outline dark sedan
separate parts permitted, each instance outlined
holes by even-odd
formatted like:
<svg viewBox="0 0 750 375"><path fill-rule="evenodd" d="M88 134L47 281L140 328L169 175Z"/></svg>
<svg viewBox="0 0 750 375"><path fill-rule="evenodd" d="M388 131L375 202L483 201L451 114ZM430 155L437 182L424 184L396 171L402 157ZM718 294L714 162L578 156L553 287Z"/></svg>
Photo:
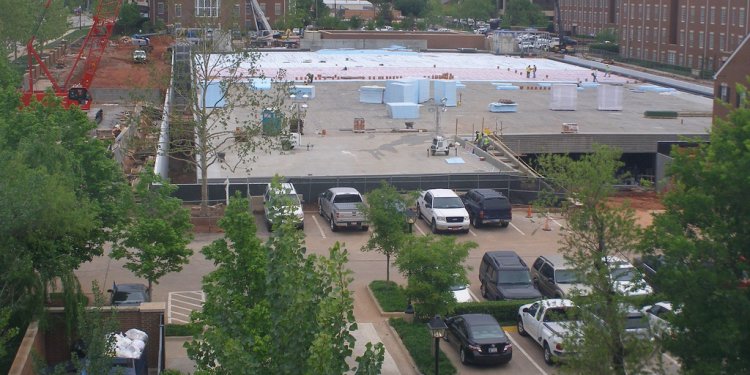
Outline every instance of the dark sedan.
<svg viewBox="0 0 750 375"><path fill-rule="evenodd" d="M446 323L448 327L446 340L458 350L461 362L465 364L469 363L484 364L503 364L509 362L512 356L512 346L507 336L493 316L486 314L463 314L446 319Z"/></svg>

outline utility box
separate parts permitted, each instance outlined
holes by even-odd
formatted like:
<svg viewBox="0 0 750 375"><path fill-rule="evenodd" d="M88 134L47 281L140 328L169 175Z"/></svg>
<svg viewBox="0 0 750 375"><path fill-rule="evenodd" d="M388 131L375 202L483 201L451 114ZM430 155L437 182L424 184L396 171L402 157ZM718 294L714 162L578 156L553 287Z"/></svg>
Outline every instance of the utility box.
<svg viewBox="0 0 750 375"><path fill-rule="evenodd" d="M282 117L273 109L269 108L263 110L262 115L262 129L263 135L271 136L275 136L280 134L282 130Z"/></svg>
<svg viewBox="0 0 750 375"><path fill-rule="evenodd" d="M354 121L353 128L353 132L358 133L364 133L365 131L365 122L364 118L355 118Z"/></svg>

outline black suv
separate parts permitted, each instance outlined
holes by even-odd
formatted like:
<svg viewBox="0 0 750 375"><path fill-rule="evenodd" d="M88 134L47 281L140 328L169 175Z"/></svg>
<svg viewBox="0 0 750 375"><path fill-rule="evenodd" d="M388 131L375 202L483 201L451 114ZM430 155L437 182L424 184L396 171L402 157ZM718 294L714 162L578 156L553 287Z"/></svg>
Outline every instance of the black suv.
<svg viewBox="0 0 750 375"><path fill-rule="evenodd" d="M471 224L476 228L486 224L497 224L504 228L508 226L512 218L512 211L510 201L501 193L492 189L470 189L462 198L465 207L469 214Z"/></svg>
<svg viewBox="0 0 750 375"><path fill-rule="evenodd" d="M481 284L481 293L483 297L489 300L518 299L537 299L541 298L541 294L533 285L529 270L525 262L513 251L490 251L485 253L482 259L479 271L479 277Z"/></svg>
<svg viewBox="0 0 750 375"><path fill-rule="evenodd" d="M110 303L114 306L138 306L144 302L150 302L149 291L145 284L119 284L113 283L113 288L108 290L111 295Z"/></svg>

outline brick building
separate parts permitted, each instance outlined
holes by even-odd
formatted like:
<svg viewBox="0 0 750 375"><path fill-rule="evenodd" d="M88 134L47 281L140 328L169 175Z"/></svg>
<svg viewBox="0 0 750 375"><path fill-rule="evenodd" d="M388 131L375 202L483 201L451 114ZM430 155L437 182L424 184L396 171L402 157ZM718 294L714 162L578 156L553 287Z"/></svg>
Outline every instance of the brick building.
<svg viewBox="0 0 750 375"><path fill-rule="evenodd" d="M257 30L255 17L253 13L251 0L149 0L149 18L153 20L159 20L168 25L173 25L185 28L200 27L206 24L219 25L224 29L238 29L242 31ZM256 0L271 26L278 20L283 19L290 4L290 0Z"/></svg>
<svg viewBox="0 0 750 375"><path fill-rule="evenodd" d="M618 32L621 56L709 71L716 71L729 57L750 31L750 24L747 13L750 8L750 0L560 0L563 27L564 31L577 35L583 34L594 35L605 28L615 28Z"/></svg>
<svg viewBox="0 0 750 375"><path fill-rule="evenodd" d="M750 36L746 36L738 48L730 56L722 67L718 71L714 77L714 89L716 99L713 110L714 118L719 117L724 118L728 114L730 109L726 107L727 103L732 108L740 107L745 99L743 95L736 88L737 84L741 84L750 89L750 63Z"/></svg>

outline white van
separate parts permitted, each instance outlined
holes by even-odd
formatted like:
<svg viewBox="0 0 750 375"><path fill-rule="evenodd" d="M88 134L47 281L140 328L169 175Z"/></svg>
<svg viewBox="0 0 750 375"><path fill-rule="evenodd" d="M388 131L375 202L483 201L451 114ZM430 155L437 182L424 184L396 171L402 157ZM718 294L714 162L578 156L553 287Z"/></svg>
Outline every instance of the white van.
<svg viewBox="0 0 750 375"><path fill-rule="evenodd" d="M297 228L304 229L304 215L302 207L302 201L297 193L293 183L281 183L280 188L274 189L270 183L268 183L263 198L265 223L269 231L273 230L274 218L279 212L279 207L274 207L274 201L280 197L284 197L286 199L284 203L287 206L282 210L287 216L295 218Z"/></svg>

